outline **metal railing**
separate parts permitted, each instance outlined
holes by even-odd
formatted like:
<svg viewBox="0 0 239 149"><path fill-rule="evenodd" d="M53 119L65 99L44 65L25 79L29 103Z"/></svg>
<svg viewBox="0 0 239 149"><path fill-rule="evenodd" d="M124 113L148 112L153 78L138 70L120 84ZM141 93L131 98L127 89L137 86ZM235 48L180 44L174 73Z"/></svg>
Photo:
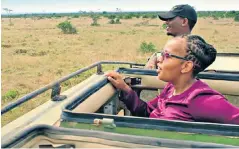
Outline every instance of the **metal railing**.
<svg viewBox="0 0 239 149"><path fill-rule="evenodd" d="M123 64L130 65L131 69L134 66L144 66L144 64L140 64L132 62L111 61L110 61L99 61L101 62L97 62L91 65L78 70L78 71L72 73L68 75L63 77L58 80L47 85L28 94L24 96L9 104L1 109L1 113L2 115L11 110L31 99L41 94L50 89L58 88L59 89L61 83L70 79L75 76L80 74L84 72L94 68L97 67L97 74L101 74L103 73L102 69L102 65L105 64ZM60 91L58 91L57 93L59 96L60 92ZM50 96L53 98L55 95Z"/></svg>

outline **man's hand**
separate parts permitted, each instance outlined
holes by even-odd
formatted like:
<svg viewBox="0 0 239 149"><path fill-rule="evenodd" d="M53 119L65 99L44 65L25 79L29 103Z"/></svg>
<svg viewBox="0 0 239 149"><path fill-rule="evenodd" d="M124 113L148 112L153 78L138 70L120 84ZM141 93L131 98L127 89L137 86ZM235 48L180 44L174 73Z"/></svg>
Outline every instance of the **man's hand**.
<svg viewBox="0 0 239 149"><path fill-rule="evenodd" d="M132 90L124 81L121 75L118 73L114 71L112 71L110 72L106 74L105 74L108 78L109 81L117 88L126 92L130 92Z"/></svg>
<svg viewBox="0 0 239 149"><path fill-rule="evenodd" d="M157 63L157 58L155 52L149 59L147 63L145 64L145 68L148 69L156 69Z"/></svg>

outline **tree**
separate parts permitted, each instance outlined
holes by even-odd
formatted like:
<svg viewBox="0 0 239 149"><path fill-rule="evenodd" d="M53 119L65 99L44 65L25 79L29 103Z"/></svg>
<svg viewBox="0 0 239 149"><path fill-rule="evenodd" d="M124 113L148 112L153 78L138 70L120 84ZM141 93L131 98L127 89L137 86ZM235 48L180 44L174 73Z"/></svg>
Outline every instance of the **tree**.
<svg viewBox="0 0 239 149"><path fill-rule="evenodd" d="M10 15L13 10L7 8L3 8L4 12L5 10L8 15L9 21L9 25L13 25L13 23L12 23Z"/></svg>
<svg viewBox="0 0 239 149"><path fill-rule="evenodd" d="M123 11L119 8L116 8L116 12L120 12L119 13Z"/></svg>

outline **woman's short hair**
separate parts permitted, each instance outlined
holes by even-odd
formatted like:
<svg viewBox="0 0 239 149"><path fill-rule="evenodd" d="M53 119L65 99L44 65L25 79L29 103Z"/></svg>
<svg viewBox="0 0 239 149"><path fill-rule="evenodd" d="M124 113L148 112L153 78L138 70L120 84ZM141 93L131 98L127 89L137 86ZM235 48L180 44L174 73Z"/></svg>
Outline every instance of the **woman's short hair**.
<svg viewBox="0 0 239 149"><path fill-rule="evenodd" d="M211 45L207 43L206 42L203 38L197 35L184 35L181 37L186 38L187 43L186 50L187 54L185 58L189 60L193 61L194 65L193 75L195 76L200 72L204 70L215 61L217 52L215 48Z"/></svg>

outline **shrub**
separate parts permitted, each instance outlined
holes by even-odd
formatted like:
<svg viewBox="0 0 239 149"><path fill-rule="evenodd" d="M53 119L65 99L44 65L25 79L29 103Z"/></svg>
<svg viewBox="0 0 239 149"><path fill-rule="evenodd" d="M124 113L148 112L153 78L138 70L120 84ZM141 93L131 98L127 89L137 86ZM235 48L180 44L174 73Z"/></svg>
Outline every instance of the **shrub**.
<svg viewBox="0 0 239 149"><path fill-rule="evenodd" d="M118 17L119 19L123 19L125 17L123 15L119 15Z"/></svg>
<svg viewBox="0 0 239 149"><path fill-rule="evenodd" d="M212 18L215 20L219 20L219 19L216 15L212 15Z"/></svg>
<svg viewBox="0 0 239 149"><path fill-rule="evenodd" d="M162 26L163 29L166 29L167 25L164 23Z"/></svg>
<svg viewBox="0 0 239 149"><path fill-rule="evenodd" d="M115 24L121 24L120 20L121 19L117 18L116 17Z"/></svg>
<svg viewBox="0 0 239 149"><path fill-rule="evenodd" d="M108 18L111 19L115 19L116 17L116 15L109 15Z"/></svg>
<svg viewBox="0 0 239 149"><path fill-rule="evenodd" d="M73 15L72 18L79 18L79 15Z"/></svg>
<svg viewBox="0 0 239 149"><path fill-rule="evenodd" d="M65 21L60 23L56 26L61 29L64 34L76 34L77 32L76 28L72 26L71 22L69 21Z"/></svg>
<svg viewBox="0 0 239 149"><path fill-rule="evenodd" d="M109 22L109 24L121 24L120 19L118 18L114 19L111 19Z"/></svg>
<svg viewBox="0 0 239 149"><path fill-rule="evenodd" d="M151 15L150 18L153 19L157 18L157 15Z"/></svg>
<svg viewBox="0 0 239 149"><path fill-rule="evenodd" d="M143 15L142 18L150 18L150 16L148 15Z"/></svg>
<svg viewBox="0 0 239 149"><path fill-rule="evenodd" d="M140 15L136 15L136 18L140 18L141 16Z"/></svg>
<svg viewBox="0 0 239 149"><path fill-rule="evenodd" d="M113 20L112 18L109 22L109 24L115 24L114 18Z"/></svg>
<svg viewBox="0 0 239 149"><path fill-rule="evenodd" d="M151 52L155 52L156 50L156 49L155 45L151 43L151 42L147 44L145 41L141 43L140 47L139 51L140 49L140 52L147 53Z"/></svg>
<svg viewBox="0 0 239 149"><path fill-rule="evenodd" d="M15 99L19 94L18 91L14 90L9 90L6 94L2 96L2 99L3 101Z"/></svg>
<svg viewBox="0 0 239 149"><path fill-rule="evenodd" d="M16 49L15 52L17 54L26 54L27 52L27 50L25 49Z"/></svg>
<svg viewBox="0 0 239 149"><path fill-rule="evenodd" d="M47 55L49 51L44 51L40 50L42 51L35 51L28 54L31 56L43 56Z"/></svg>
<svg viewBox="0 0 239 149"><path fill-rule="evenodd" d="M9 48L13 46L6 44L2 44L3 49L4 48Z"/></svg>
<svg viewBox="0 0 239 149"><path fill-rule="evenodd" d="M39 16L38 18L37 16L37 20L44 19L44 17L43 16Z"/></svg>
<svg viewBox="0 0 239 149"><path fill-rule="evenodd" d="M132 15L129 14L129 15L124 16L124 19L132 19Z"/></svg>
<svg viewBox="0 0 239 149"><path fill-rule="evenodd" d="M238 15L234 17L234 21L239 22L239 15Z"/></svg>
<svg viewBox="0 0 239 149"><path fill-rule="evenodd" d="M99 26L101 24L98 24L98 22L99 16L91 16L91 17L93 21L91 24L91 26Z"/></svg>

